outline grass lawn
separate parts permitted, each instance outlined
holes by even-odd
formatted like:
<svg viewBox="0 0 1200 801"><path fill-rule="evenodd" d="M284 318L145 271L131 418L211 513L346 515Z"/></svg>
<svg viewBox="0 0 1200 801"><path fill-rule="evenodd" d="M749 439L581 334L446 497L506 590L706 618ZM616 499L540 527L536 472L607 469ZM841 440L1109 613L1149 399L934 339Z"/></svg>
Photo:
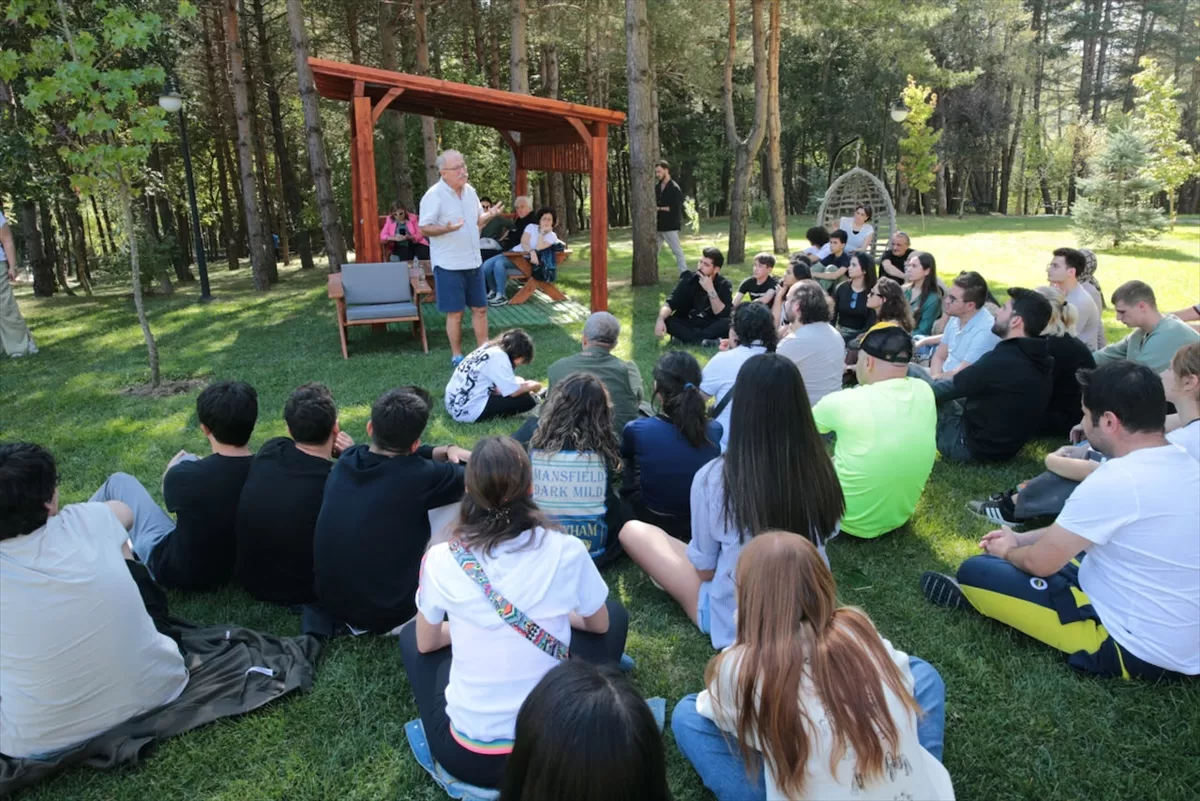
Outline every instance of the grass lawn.
<svg viewBox="0 0 1200 801"><path fill-rule="evenodd" d="M947 685L946 763L961 799L1194 799L1200 785L1200 685L1164 686L1093 679L1073 674L1056 653L987 620L927 605L916 582L923 569L954 570L988 527L964 509L965 503L1034 475L1051 443L1035 443L1009 465L958 468L939 461L914 517L904 530L872 542L842 536L829 546L843 602L861 605L898 648L922 656L939 669ZM165 743L142 767L106 771L75 769L23 795L23 799L227 799L351 800L441 798L408 753L402 725L417 715L393 639L339 639L326 648L314 689L239 720L224 721ZM167 460L182 447L201 452L205 444L194 422L194 394L154 399L121 394L146 377L144 346L125 287L100 288L93 298L34 300L26 288L17 293L42 351L36 358L0 362L0 441L32 440L51 448L59 461L64 502L84 501L112 470L128 471L155 487ZM351 332L351 359L343 362L322 272L284 268L280 284L265 296L252 292L247 269L230 274L215 263L212 305L197 305L195 285L148 304L167 378L240 378L257 387L262 412L251 446L286 432L280 413L289 390L305 380L321 380L333 388L345 429L361 441L372 400L391 385L419 382L440 398L450 372L445 332L430 331L431 354L424 356L405 328L376 337L363 330ZM1065 218L931 220L903 219L916 247L933 252L947 280L964 268L979 270L997 286L1042 284L1053 247L1075 243ZM639 663L632 676L645 696L665 696L670 704L702 686L703 667L713 650L677 607L626 560L606 572L606 580L632 613L628 651ZM1154 285L1165 312L1200 300L1200 221L1191 217L1158 243L1100 253L1098 277L1106 293L1135 276ZM652 336L653 319L668 285L634 291L629 285L629 231L615 231L611 244L611 307L625 327L618 355L637 360L646 379L663 347ZM202 624L233 622L283 635L298 633L298 617L231 589L205 596L171 595L174 613ZM522 374L544 380L547 364L576 350L580 326L534 329L538 357ZM514 423L463 425L450 421L438 403L425 440L469 446L480 435L511 431ZM678 800L709 797L667 731L670 783ZM568 293L586 303L587 253L578 251L559 279ZM691 261L709 244L725 246L724 221L716 221L683 242ZM769 230L754 229L747 251L770 246ZM1126 334L1109 309L1104 314L1110 340ZM727 269L734 284L750 272L748 263ZM665 249L659 262L665 279L675 272ZM809 221L792 221L793 247Z"/></svg>

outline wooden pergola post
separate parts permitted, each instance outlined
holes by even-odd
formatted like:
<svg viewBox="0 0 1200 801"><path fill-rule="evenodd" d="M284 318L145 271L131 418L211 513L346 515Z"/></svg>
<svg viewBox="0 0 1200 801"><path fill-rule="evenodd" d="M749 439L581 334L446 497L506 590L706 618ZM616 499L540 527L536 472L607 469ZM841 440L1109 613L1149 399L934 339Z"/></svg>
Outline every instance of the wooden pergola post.
<svg viewBox="0 0 1200 801"><path fill-rule="evenodd" d="M590 145L591 209L591 305L593 311L607 311L607 246L608 220L607 197L607 123L594 123Z"/></svg>

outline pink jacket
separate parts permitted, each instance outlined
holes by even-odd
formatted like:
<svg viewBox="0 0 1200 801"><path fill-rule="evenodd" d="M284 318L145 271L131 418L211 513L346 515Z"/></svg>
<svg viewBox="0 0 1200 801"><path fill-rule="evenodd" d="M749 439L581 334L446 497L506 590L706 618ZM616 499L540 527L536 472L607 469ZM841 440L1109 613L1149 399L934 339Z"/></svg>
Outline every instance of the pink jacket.
<svg viewBox="0 0 1200 801"><path fill-rule="evenodd" d="M408 213L407 218L407 229L409 233L418 232L412 239L416 244L427 245L430 243L427 238L419 234L419 219L417 215L413 213ZM391 237L395 235L396 229L396 221L389 215L386 220L380 235L381 242L389 242Z"/></svg>

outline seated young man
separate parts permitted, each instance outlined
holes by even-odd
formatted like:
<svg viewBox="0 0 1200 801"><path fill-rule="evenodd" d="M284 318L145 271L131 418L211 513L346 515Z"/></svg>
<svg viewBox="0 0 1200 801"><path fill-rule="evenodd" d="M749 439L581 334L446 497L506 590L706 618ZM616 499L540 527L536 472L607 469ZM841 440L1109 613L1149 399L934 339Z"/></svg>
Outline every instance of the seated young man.
<svg viewBox="0 0 1200 801"><path fill-rule="evenodd" d="M31 443L0 444L0 629L0 753L17 758L46 757L94 737L131 718L177 699L189 680L183 657L174 641L157 631L122 554L134 516L129 506L120 502L73 504L60 508L55 460L49 452Z"/></svg>
<svg viewBox="0 0 1200 801"><path fill-rule="evenodd" d="M253 456L247 445L257 419L257 396L253 387L241 381L224 381L209 385L197 396L196 408L201 430L209 442L211 454L203 459L182 450L172 458L163 477L162 492L167 510L176 514L175 521L161 509L138 479L125 473L113 473L92 497L92 501L121 500L134 510L134 524L130 535L133 551L158 583L169 588L203 591L219 587L232 580L236 555L236 520L238 505Z"/></svg>
<svg viewBox="0 0 1200 801"><path fill-rule="evenodd" d="M775 258L771 253L761 252L755 256L752 267L752 276L746 279L740 284L734 299L734 307L744 302L744 298L748 296L750 302L756 302L771 307L779 287L779 282L770 274L775 265Z"/></svg>
<svg viewBox="0 0 1200 801"><path fill-rule="evenodd" d="M990 294L986 280L976 271L964 271L957 276L947 290L943 302L944 313L950 317L942 334L922 338L921 347L935 346L928 369L914 363L909 368L909 375L931 381L949 378L979 360L993 349L1000 340L993 330L996 318L986 307Z"/></svg>
<svg viewBox="0 0 1200 801"><path fill-rule="evenodd" d="M398 387L384 393L373 404L367 432L371 444L350 446L340 457L328 475L314 537L314 571L316 596L324 610L352 628L386 634L415 615L415 599L421 560L431 535L428 511L462 500L464 489L463 462L470 453L456 446L423 447L420 438L430 417L430 394L420 387Z"/></svg>
<svg viewBox="0 0 1200 801"><path fill-rule="evenodd" d="M1083 393L1084 426L1091 445L1110 457L1073 492L1056 522L1049 527L1019 534L1006 527L987 533L979 545L988 553L968 559L957 570L957 580L931 571L921 576L922 588L931 602L972 609L1017 629L1068 655L1067 662L1075 669L1100 675L1154 679L1200 674L1200 543L1196 528L1200 513L1200 464L1185 451L1169 443L1164 434L1165 398L1161 381L1147 366L1120 360L1080 374Z"/></svg>
<svg viewBox="0 0 1200 801"><path fill-rule="evenodd" d="M732 284L720 274L723 263L723 254L717 248L709 247L704 249L696 271L683 274L665 304L661 307L655 327L655 337L661 338L667 335L682 343L698 343L708 347L717 347L720 339L728 335L732 305Z"/></svg>
<svg viewBox="0 0 1200 801"><path fill-rule="evenodd" d="M848 234L840 228L831 233L828 244L829 252L820 259L821 271L814 270L811 277L818 281L824 290L829 291L842 279L846 276L850 263L850 255L846 250L846 244L848 240Z"/></svg>
<svg viewBox="0 0 1200 801"><path fill-rule="evenodd" d="M313 537L327 479L336 456L353 445L353 440L339 429L337 411L330 389L321 383L305 383L293 391L285 405L283 414L290 437L275 437L262 445L254 457L238 504L235 577L238 584L259 600L287 605L307 604L317 600L313 586Z"/></svg>
<svg viewBox="0 0 1200 801"><path fill-rule="evenodd" d="M1162 314L1158 309L1153 289L1143 281L1131 280L1118 287L1111 298L1118 320L1134 330L1125 338L1093 353L1097 367L1121 359L1127 359L1146 365L1157 374L1167 369L1177 349L1200 340L1200 333L1175 316Z"/></svg>
<svg viewBox="0 0 1200 801"><path fill-rule="evenodd" d="M1051 395L1053 383L1053 363L1047 341L1040 336L1052 314L1049 301L1036 291L1020 288L1008 289L1010 299L996 317L992 333L1003 340L975 363L954 374L952 378L934 382L933 388L939 407L937 426L937 448L944 458L954 461L1003 461L1014 457L1028 441L1037 436Z"/></svg>
<svg viewBox="0 0 1200 801"><path fill-rule="evenodd" d="M936 453L935 438L937 414L933 391L926 382L906 376L906 367L912 356L912 336L895 324L879 324L868 331L862 340L855 367L859 386L828 394L813 407L813 416L819 432L836 434L834 466L847 503L840 530L855 536L873 538L901 526L911 517L930 474Z"/></svg>

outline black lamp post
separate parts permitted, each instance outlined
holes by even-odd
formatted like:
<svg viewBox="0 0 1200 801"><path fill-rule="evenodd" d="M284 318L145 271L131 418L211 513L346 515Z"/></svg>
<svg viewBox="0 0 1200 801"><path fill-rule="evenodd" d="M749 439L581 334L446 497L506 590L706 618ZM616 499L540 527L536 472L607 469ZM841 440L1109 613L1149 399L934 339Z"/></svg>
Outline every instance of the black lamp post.
<svg viewBox="0 0 1200 801"><path fill-rule="evenodd" d="M911 112L911 109L906 105L902 99L898 99L893 103L889 109L889 114L892 120L898 124L904 122ZM898 149L896 175L893 191L898 195L899 191L900 153L898 144ZM886 165L884 165L885 175L886 180Z"/></svg>
<svg viewBox="0 0 1200 801"><path fill-rule="evenodd" d="M158 99L159 106L169 113L178 113L181 135L181 149L184 162L194 238L194 244L201 291L200 299L203 303L212 300L209 282L205 252L202 238L196 193L188 140L186 118L183 112L183 98L179 92L174 80L169 78L165 84L163 92Z"/></svg>

